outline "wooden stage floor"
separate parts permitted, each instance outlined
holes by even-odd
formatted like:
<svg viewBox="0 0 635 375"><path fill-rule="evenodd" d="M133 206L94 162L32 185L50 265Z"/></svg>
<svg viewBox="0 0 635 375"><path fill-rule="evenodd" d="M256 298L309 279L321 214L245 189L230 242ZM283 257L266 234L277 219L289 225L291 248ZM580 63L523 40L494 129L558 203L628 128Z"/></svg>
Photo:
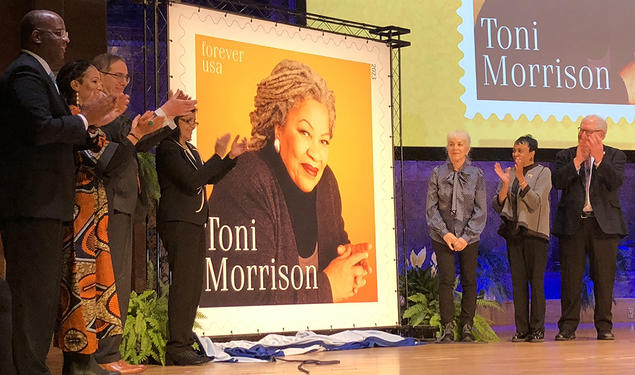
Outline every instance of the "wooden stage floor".
<svg viewBox="0 0 635 375"><path fill-rule="evenodd" d="M288 357L295 359L340 360L341 364L320 366L310 365L303 366L313 374L362 374L366 375L409 374L442 374L446 375L463 374L493 375L498 374L539 374L552 373L564 375L569 374L635 374L635 323L617 323L614 328L616 341L597 341L594 327L589 324L581 325L577 332L577 339L569 342L554 342L554 337L557 332L555 325L547 325L545 343L510 343L514 327L496 327L497 332L503 341L499 343L449 344L439 344L431 343L415 347L395 348L382 348L314 353L308 355ZM176 367L149 366L143 375L165 375L188 374L193 375L304 374L297 369L297 363L276 362L272 363L211 363L200 366ZM49 354L49 364L53 375L61 374L61 353L56 349Z"/></svg>

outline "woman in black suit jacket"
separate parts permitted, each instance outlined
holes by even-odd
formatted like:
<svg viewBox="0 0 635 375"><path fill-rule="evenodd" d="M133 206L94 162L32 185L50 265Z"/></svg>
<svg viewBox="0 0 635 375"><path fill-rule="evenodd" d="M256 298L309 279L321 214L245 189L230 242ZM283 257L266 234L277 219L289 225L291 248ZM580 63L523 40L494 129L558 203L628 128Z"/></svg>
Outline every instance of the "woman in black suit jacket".
<svg viewBox="0 0 635 375"><path fill-rule="evenodd" d="M204 164L195 146L188 142L197 123L195 112L184 116L175 118L177 128L173 134L161 142L157 150L157 169L161 191L158 212L158 226L162 241L168 253L168 260L172 277L168 305L168 322L170 337L166 349L166 363L178 365L191 365L205 363L210 359L198 355L192 348L193 340L192 329L201 292L204 273L205 239L204 226L208 219L208 207L206 201L205 185L217 183L235 164L235 158L245 150L246 138L241 143L238 136L234 139L229 154L223 159L231 135L227 134L216 141L215 154Z"/></svg>

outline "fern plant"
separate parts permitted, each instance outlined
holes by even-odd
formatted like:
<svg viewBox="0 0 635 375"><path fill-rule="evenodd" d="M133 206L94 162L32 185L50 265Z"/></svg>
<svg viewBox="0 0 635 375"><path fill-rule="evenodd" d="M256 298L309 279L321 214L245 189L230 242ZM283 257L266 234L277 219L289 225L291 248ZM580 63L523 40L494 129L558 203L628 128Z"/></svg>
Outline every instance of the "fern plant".
<svg viewBox="0 0 635 375"><path fill-rule="evenodd" d="M440 316L439 303L438 298L432 300L428 295L418 292L408 297L413 304L403 312L403 318L408 320L409 324L414 327L418 326L422 324L432 326L437 328L437 334L441 331L442 327ZM500 339L493 330L491 326L492 322L476 312L473 322L473 333L476 341L487 342L498 342ZM460 327L458 317L461 312L461 303L462 293L455 290L458 283L458 277L454 287L455 305L455 337L459 337L459 331ZM479 293L477 300L477 306L492 308L500 310L502 309L501 305L496 301L488 300L484 298L484 293ZM425 275L431 275L428 271ZM433 278L437 279L435 274Z"/></svg>
<svg viewBox="0 0 635 375"><path fill-rule="evenodd" d="M473 329L472 331L476 341L487 342L498 342L501 340L494 331L491 326L493 322L476 312L473 321ZM477 297L477 306L499 310L503 310L501 304L493 300L484 299L484 294L481 290ZM459 324L458 317L461 312L461 304L460 302L463 294L455 290L458 282L455 282L455 287L454 292L455 298L454 303L455 301L455 337L458 337Z"/></svg>
<svg viewBox="0 0 635 375"><path fill-rule="evenodd" d="M441 329L441 325L439 309L439 300L429 300L427 296L422 293L417 293L408 297L408 299L413 303L408 309L404 311L403 316L404 319L408 319L409 324L414 327L424 324L435 327L440 330Z"/></svg>
<svg viewBox="0 0 635 375"><path fill-rule="evenodd" d="M137 156L139 163L139 177L141 182L141 186L150 206L154 206L160 197L160 188L158 180L158 176L156 170L156 159L154 154L147 152L139 152Z"/></svg>
<svg viewBox="0 0 635 375"><path fill-rule="evenodd" d="M142 293L131 292L128 317L124 329L122 343L120 349L123 359L129 363L138 364L147 362L151 359L156 362L165 365L165 348L168 337L167 315L168 305L167 293L163 293L159 296L155 290L147 290Z"/></svg>
<svg viewBox="0 0 635 375"><path fill-rule="evenodd" d="M438 335L442 328L439 305L439 281L437 276L436 259L433 253L429 268L423 269L419 266L424 263L420 258L416 265L411 259L412 266L406 271L406 275L401 276L399 282L401 291L408 290L408 300L413 303L403 312L402 316L413 327L424 325L435 327ZM491 327L492 322L476 312L473 323L473 333L477 341L486 342L496 342L500 340ZM461 311L461 303L462 293L457 291L458 281L458 276L454 284L455 317L455 337L459 337L459 326L458 317ZM482 289L477 296L477 306L492 308L502 310L501 304L495 301L485 299L485 293ZM416 257L411 254L411 258L426 256L423 249Z"/></svg>
<svg viewBox="0 0 635 375"><path fill-rule="evenodd" d="M168 301L169 287L158 279L158 289L162 291L160 295L154 290L147 290L140 294L132 291L130 297L128 316L124 329L122 343L120 347L120 351L124 360L134 364L146 363L152 361L165 365L165 348L169 337L168 328ZM154 267L152 263L148 263L147 276L147 285L154 285L155 277ZM198 309L193 329L203 329L199 320L205 320L206 316ZM202 353L202 349L195 339L193 346L194 351Z"/></svg>
<svg viewBox="0 0 635 375"><path fill-rule="evenodd" d="M439 281L436 275L434 265L425 269L416 266L409 269L405 276L400 276L400 289L403 291L408 290L408 300L413 303L402 315L404 319L408 319L409 324L414 327L421 325L426 325L441 328L439 308L439 297L438 293Z"/></svg>

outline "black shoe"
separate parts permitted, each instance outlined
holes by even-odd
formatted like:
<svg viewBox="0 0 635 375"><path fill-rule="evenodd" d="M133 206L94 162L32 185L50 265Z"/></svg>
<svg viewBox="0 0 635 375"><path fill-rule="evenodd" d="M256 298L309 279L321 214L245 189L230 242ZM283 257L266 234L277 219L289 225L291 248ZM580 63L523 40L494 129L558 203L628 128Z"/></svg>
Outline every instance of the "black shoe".
<svg viewBox="0 0 635 375"><path fill-rule="evenodd" d="M183 351L174 353L166 352L165 360L167 365L176 365L181 366L194 365L198 365L206 363L212 360L208 357L197 353L193 350L187 350Z"/></svg>
<svg viewBox="0 0 635 375"><path fill-rule="evenodd" d="M468 324L464 324L462 328L461 335L461 341L464 342L474 342L475 340L472 330L472 325Z"/></svg>
<svg viewBox="0 0 635 375"><path fill-rule="evenodd" d="M615 340L615 337L613 333L609 330L608 331L604 331L598 332L597 339L600 340Z"/></svg>
<svg viewBox="0 0 635 375"><path fill-rule="evenodd" d="M120 375L120 373L105 370L101 368L92 355L85 355L76 353L64 352L64 360L62 372L63 375Z"/></svg>
<svg viewBox="0 0 635 375"><path fill-rule="evenodd" d="M537 343L544 342L544 331L536 331L528 335L527 340L528 342Z"/></svg>
<svg viewBox="0 0 635 375"><path fill-rule="evenodd" d="M516 332L516 334L512 337L511 341L514 342L523 342L528 341L529 337L529 335L528 333L524 333Z"/></svg>
<svg viewBox="0 0 635 375"><path fill-rule="evenodd" d="M568 341L573 340L576 338L575 333L575 331L568 331L562 330L555 336L555 340L558 341Z"/></svg>
<svg viewBox="0 0 635 375"><path fill-rule="evenodd" d="M437 342L440 343L445 343L454 342L454 331L455 327L453 322L449 323L447 323L444 327L442 334L438 339Z"/></svg>

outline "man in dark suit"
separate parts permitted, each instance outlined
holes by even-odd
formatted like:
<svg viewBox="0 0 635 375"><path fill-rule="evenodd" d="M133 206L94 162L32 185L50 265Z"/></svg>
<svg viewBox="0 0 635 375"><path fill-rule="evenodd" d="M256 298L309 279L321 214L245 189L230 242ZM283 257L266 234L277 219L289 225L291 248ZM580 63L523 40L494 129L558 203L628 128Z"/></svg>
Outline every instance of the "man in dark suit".
<svg viewBox="0 0 635 375"><path fill-rule="evenodd" d="M63 19L53 11L35 10L24 15L20 25L22 52L9 66L0 80L1 129L0 148L0 216L7 263L7 281L11 290L13 311L13 358L18 374L50 374L45 361L49 349L58 309L63 245L63 223L72 220L75 182L74 146L88 144L91 138L87 129L89 124L99 125L106 114L114 109L114 98L103 98L84 105L80 115L71 115L69 108L55 85L52 70L60 68L63 63L66 46L70 42Z"/></svg>
<svg viewBox="0 0 635 375"><path fill-rule="evenodd" d="M104 176L109 208L109 218L108 233L122 322L125 326L131 288L133 222L141 187L138 160L133 157L113 173ZM122 95L130 80L126 63L119 55L103 54L94 58L93 63L101 73L102 83L106 91L113 95ZM119 350L122 339L122 335L113 335L100 340L98 350L95 354L96 360L107 370L125 373L137 373L144 370L144 366L131 365L122 360ZM154 112L171 120L178 114L191 112L197 103L179 90L160 108ZM102 128L113 146L124 141L131 129L131 120L124 114ZM136 152L148 152L172 132L176 125L170 120L167 126L142 138L135 146Z"/></svg>
<svg viewBox="0 0 635 375"><path fill-rule="evenodd" d="M618 197L618 191L622 184L626 156L622 151L603 144L607 129L607 124L603 119L595 115L588 115L580 123L577 146L559 152L556 157L556 167L552 176L553 186L563 191L561 197L552 230L553 234L559 237L559 244L561 267L561 317L558 323L559 331L555 339L559 341L573 340L579 322L581 302L581 291L587 253L590 261L590 275L594 283L595 306L594 319L598 340L613 340L612 325L612 304L618 242L627 233Z"/></svg>

